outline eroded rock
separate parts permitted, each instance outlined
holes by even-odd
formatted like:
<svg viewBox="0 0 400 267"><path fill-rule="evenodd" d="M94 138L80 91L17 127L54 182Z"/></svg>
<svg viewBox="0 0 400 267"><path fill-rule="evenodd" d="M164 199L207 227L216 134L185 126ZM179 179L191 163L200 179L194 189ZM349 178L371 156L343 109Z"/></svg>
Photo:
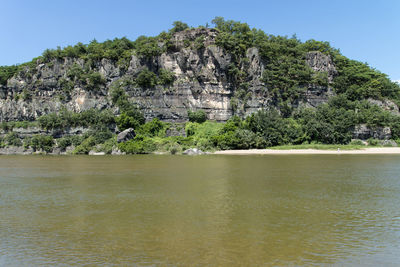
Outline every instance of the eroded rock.
<svg viewBox="0 0 400 267"><path fill-rule="evenodd" d="M128 128L117 135L117 143L124 142L128 141L132 139L136 136L135 132L133 128Z"/></svg>

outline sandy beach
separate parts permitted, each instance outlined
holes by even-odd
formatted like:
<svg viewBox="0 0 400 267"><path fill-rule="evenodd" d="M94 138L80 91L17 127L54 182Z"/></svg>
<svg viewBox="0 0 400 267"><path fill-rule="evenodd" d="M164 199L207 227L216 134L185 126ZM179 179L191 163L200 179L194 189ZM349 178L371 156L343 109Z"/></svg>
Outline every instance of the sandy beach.
<svg viewBox="0 0 400 267"><path fill-rule="evenodd" d="M368 148L357 150L341 150L343 149L335 150L328 150L306 149L290 149L286 150L264 149L239 150L233 150L217 151L213 154L236 155L266 155L299 154L400 154L400 147L381 147L377 148Z"/></svg>

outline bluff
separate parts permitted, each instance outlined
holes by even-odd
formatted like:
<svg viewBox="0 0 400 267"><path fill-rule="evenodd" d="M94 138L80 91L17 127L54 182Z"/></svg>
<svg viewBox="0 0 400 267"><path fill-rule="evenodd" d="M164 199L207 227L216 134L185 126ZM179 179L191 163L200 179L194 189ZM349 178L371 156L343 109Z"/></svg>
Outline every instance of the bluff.
<svg viewBox="0 0 400 267"><path fill-rule="evenodd" d="M175 152L195 147L205 150L262 148L275 145L316 143L348 144L354 139L368 140L372 144L379 144L376 139L385 140L383 145L400 143L400 86L389 79L386 75L364 63L349 59L326 42L311 40L303 42L295 37L273 36L246 24L217 17L212 21L214 28L200 26L194 29L181 22L175 22L173 28L154 37L141 36L134 41L124 38L118 38L100 43L93 39L90 43L45 50L42 55L24 64L13 66L0 66L0 148L16 150L12 147L50 152L55 149L77 153L102 152L150 153L157 150ZM129 138L117 138L117 134L125 130L130 133Z"/></svg>
<svg viewBox="0 0 400 267"><path fill-rule="evenodd" d="M260 109L276 105L272 95L262 78L267 63L261 56L257 47L247 48L240 63L229 50L215 44L219 33L217 29L197 28L172 33L168 50L151 58L135 54L131 55L125 67L121 66L118 61L107 58L91 60L89 64L87 59L73 57L51 58L47 62L40 58L24 67L0 87L0 121L25 120L34 120L45 114L61 111L62 107L74 112L79 112L90 109L112 109L118 114L118 109L113 104L110 97L113 87L122 87L127 94L130 102L138 106L148 120L155 118L167 121L187 121L188 110L205 110L208 120L225 121L234 115L246 116ZM330 56L318 51L309 51L303 60L315 73L327 73L328 82L324 87L309 83L303 86L301 94L291 105L296 107L301 105L314 107L325 102L334 94L330 85L337 72ZM158 75L163 71L173 76L167 84L152 83L153 75L140 84L134 82L143 71ZM237 66L239 72L245 73L245 77L239 85L233 76L241 74L231 73L232 68ZM193 47L193 42L197 42L198 48ZM245 91L240 87L246 85ZM163 42L157 45L164 46Z"/></svg>

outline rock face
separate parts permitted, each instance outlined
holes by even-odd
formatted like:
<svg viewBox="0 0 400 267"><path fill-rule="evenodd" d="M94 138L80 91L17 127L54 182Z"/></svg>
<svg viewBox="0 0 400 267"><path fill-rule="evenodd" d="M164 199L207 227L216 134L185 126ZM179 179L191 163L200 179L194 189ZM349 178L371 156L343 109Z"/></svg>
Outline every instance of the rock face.
<svg viewBox="0 0 400 267"><path fill-rule="evenodd" d="M373 129L364 124L359 125L354 128L353 132L353 138L356 139L366 140L370 138L378 139L383 140L387 140L391 138L391 129L388 127L378 127Z"/></svg>
<svg viewBox="0 0 400 267"><path fill-rule="evenodd" d="M376 105L380 107L384 110L388 111L395 115L400 115L399 109L397 105L392 101L385 99L387 100L380 100L372 99L368 99L368 102L374 105Z"/></svg>
<svg viewBox="0 0 400 267"><path fill-rule="evenodd" d="M318 51L315 51L307 53L306 60L307 63L311 68L312 69L317 72L326 72L328 76L328 81L329 83L333 82L333 78L337 75L337 71L334 65L332 60L329 56L324 54Z"/></svg>
<svg viewBox="0 0 400 267"><path fill-rule="evenodd" d="M136 135L133 128L128 128L117 135L117 141L118 143L128 141L134 138Z"/></svg>
<svg viewBox="0 0 400 267"><path fill-rule="evenodd" d="M89 130L89 128L78 127L70 128L59 129L49 130L45 130L38 127L29 127L27 128L15 128L11 131L15 133L16 133L19 137L23 139L31 137L35 135L50 135L54 137L55 138L59 138L67 136L71 136L80 135L87 133ZM0 138L4 138L7 133L3 130L0 130Z"/></svg>
<svg viewBox="0 0 400 267"><path fill-rule="evenodd" d="M225 121L235 114L244 116L271 105L271 98L265 85L261 80L265 65L257 48L249 48L246 53L246 64L240 67L248 74L245 82L249 85L247 98L240 103L238 111L232 104L231 100L237 88L229 74L229 67L233 62L233 56L214 44L218 32L213 29L198 28L181 32L174 34L171 40L172 46L167 52L150 59L132 55L128 66L120 66L117 62L107 59L96 61L89 65L83 59L75 58L55 59L48 63L27 67L9 80L6 86L0 86L0 121L21 120L34 120L44 114L60 111L63 107L68 110L78 112L93 108L99 109L112 108L117 114L119 110L112 105L110 94L113 85L122 85L132 103L137 104L143 112L147 120L157 117L162 120L178 122L187 120L187 111L203 109L206 113L209 120ZM172 85L157 85L152 88L138 88L128 82L136 78L139 73L146 68L156 73L162 68L173 73L176 78ZM307 64L315 71L327 73L330 83L337 72L330 57L320 52L309 52L306 58ZM333 93L329 87L309 87L301 98L300 102L313 107L325 102ZM95 89L89 89L71 78L74 69L80 68L95 73L100 73L105 81ZM191 41L198 40L199 36L204 41L200 48L194 48L185 44L186 40Z"/></svg>

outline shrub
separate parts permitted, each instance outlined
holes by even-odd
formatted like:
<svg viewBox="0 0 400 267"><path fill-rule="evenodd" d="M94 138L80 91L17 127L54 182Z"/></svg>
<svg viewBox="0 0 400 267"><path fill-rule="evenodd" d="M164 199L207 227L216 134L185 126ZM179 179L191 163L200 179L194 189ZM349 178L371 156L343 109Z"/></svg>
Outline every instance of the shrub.
<svg viewBox="0 0 400 267"><path fill-rule="evenodd" d="M201 123L205 122L207 120L207 116L205 112L202 110L194 111L194 112L189 110L188 113L188 117L190 122L194 122Z"/></svg>
<svg viewBox="0 0 400 267"><path fill-rule="evenodd" d="M371 146L378 146L379 144L379 140L371 138L367 140L368 145Z"/></svg>
<svg viewBox="0 0 400 267"><path fill-rule="evenodd" d="M157 77L155 73L147 69L143 69L136 78L135 81L137 84L139 86L143 88L151 88L155 87L158 81Z"/></svg>
<svg viewBox="0 0 400 267"><path fill-rule="evenodd" d="M100 86L105 85L106 81L106 79L98 72L92 72L86 75L85 74L86 79L86 83L87 83L86 87L90 90L96 90L100 88Z"/></svg>
<svg viewBox="0 0 400 267"><path fill-rule="evenodd" d="M137 135L134 139L126 142L120 143L118 145L119 149L123 152L125 152L129 154L146 154L154 152L157 148L157 146L155 142L152 138L139 135Z"/></svg>
<svg viewBox="0 0 400 267"><path fill-rule="evenodd" d="M7 84L7 80L11 78L11 77L15 75L19 69L18 66L14 65L12 66L0 66L0 85L5 85Z"/></svg>
<svg viewBox="0 0 400 267"><path fill-rule="evenodd" d="M117 147L117 141L115 136L113 136L98 147L98 151L102 151L106 153L107 154L111 154L112 150L113 152L114 147Z"/></svg>
<svg viewBox="0 0 400 267"><path fill-rule="evenodd" d="M21 96L24 101L28 101L32 99L32 95L31 92L30 92L26 89L24 89Z"/></svg>
<svg viewBox="0 0 400 267"><path fill-rule="evenodd" d="M143 135L151 137L161 135L159 134L165 133L166 123L165 123L161 121L157 118L155 118L151 121L146 123L141 126L138 132L139 133Z"/></svg>
<svg viewBox="0 0 400 267"><path fill-rule="evenodd" d="M77 146L81 144L84 138L83 137L78 135L73 135L75 136L68 136L61 138L57 139L57 145L60 149L64 150L69 146Z"/></svg>
<svg viewBox="0 0 400 267"><path fill-rule="evenodd" d="M357 146L361 145L365 145L362 140L356 139L354 141L353 139L350 143L350 145L357 145Z"/></svg>
<svg viewBox="0 0 400 267"><path fill-rule="evenodd" d="M184 31L184 30L189 28L188 24L184 23L180 21L174 21L173 24L174 27L168 31L171 33L174 33L182 31Z"/></svg>
<svg viewBox="0 0 400 267"><path fill-rule="evenodd" d="M92 136L90 136L84 140L81 144L77 146L73 152L73 153L78 154L88 154L91 149L92 151L93 146L96 145L95 140L96 139Z"/></svg>
<svg viewBox="0 0 400 267"><path fill-rule="evenodd" d="M16 147L22 146L22 142L17 133L13 132L11 132L5 136L4 140L8 146L18 146Z"/></svg>
<svg viewBox="0 0 400 267"><path fill-rule="evenodd" d="M142 123L142 117L138 113L133 111L133 112L130 113L124 112L115 119L117 125L119 130L122 131L126 129L131 128L137 129Z"/></svg>
<svg viewBox="0 0 400 267"><path fill-rule="evenodd" d="M164 85L170 85L174 83L175 77L174 73L165 69L161 69L159 72L159 77L158 75L159 83L159 84Z"/></svg>
<svg viewBox="0 0 400 267"><path fill-rule="evenodd" d="M29 145L34 151L41 150L48 152L51 152L53 148L54 140L52 136L38 135L34 135L30 140Z"/></svg>

